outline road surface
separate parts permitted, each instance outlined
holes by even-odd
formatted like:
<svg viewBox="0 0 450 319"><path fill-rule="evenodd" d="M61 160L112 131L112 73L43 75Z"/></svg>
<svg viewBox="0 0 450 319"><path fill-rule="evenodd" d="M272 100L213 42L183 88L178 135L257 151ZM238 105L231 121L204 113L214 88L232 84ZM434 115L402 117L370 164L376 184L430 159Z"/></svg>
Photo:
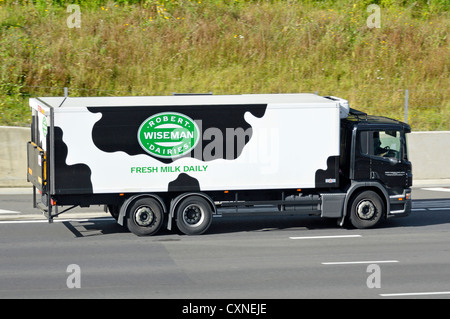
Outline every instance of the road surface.
<svg viewBox="0 0 450 319"><path fill-rule="evenodd" d="M190 299L219 298L235 299L363 298L450 298L450 187L429 187L428 189L414 188L413 193L413 213L408 217L390 219L375 229L362 230L339 228L333 220L304 216L227 217L214 219L208 232L200 236L187 236L166 231L151 237L137 237L124 229L98 207L75 210L73 214L62 215L52 224L45 223L31 206L31 197L27 194L0 194L0 298L177 298L186 300L183 305L188 307Z"/></svg>

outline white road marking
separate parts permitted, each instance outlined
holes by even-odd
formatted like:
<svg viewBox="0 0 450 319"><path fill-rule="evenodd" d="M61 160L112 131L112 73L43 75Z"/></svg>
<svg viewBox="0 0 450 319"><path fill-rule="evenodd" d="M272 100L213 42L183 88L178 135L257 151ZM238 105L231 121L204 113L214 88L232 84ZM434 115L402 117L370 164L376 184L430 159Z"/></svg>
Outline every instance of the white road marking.
<svg viewBox="0 0 450 319"><path fill-rule="evenodd" d="M35 223L48 223L48 220L8 220L6 221L0 221L0 224L18 224Z"/></svg>
<svg viewBox="0 0 450 319"><path fill-rule="evenodd" d="M445 291L441 292L422 292L404 293L397 293L383 294L379 294L380 296L385 297L405 296L414 296L437 295L445 295L450 294L450 291Z"/></svg>
<svg viewBox="0 0 450 319"><path fill-rule="evenodd" d="M376 261L357 261L339 262L322 262L323 265L341 265L358 264L370 264L389 263L395 263L400 262L397 260L380 260Z"/></svg>
<svg viewBox="0 0 450 319"><path fill-rule="evenodd" d="M434 188L422 188L423 190L434 191L450 192L450 188L444 187L436 187Z"/></svg>
<svg viewBox="0 0 450 319"><path fill-rule="evenodd" d="M335 236L316 236L298 237L288 237L291 239L295 239L293 240L300 239L325 239L342 238L348 238L363 237L360 235L337 235Z"/></svg>
<svg viewBox="0 0 450 319"><path fill-rule="evenodd" d="M57 219L59 220L54 219L53 221L54 223L69 222L83 222L104 221L112 221L115 219L111 217L96 217L94 218L84 218L64 219ZM48 223L47 219L41 219L37 220L18 220L0 221L0 224L16 224L37 223Z"/></svg>
<svg viewBox="0 0 450 319"><path fill-rule="evenodd" d="M22 212L16 211L4 210L0 209L0 215L3 214L19 214Z"/></svg>

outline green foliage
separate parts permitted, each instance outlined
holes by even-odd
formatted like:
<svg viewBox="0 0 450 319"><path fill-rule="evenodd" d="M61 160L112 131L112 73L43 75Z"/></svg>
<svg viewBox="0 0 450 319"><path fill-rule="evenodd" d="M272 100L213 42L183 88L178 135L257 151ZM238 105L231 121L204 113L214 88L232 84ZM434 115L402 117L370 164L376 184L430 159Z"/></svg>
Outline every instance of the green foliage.
<svg viewBox="0 0 450 319"><path fill-rule="evenodd" d="M0 0L0 125L27 125L29 118L27 100L29 96L63 95L63 87L69 87L70 96L158 95L176 92L213 92L217 94L307 92L338 96L348 99L352 107L374 114L380 114L403 120L404 90L410 89L409 121L415 130L449 130L450 126L448 38L449 30L448 1L370 0L339 1L323 0L288 1L248 0L168 0L116 1ZM66 10L68 4L79 4L81 8L81 28L69 28L66 21L72 13ZM380 5L381 28L368 28L366 22L371 13L366 7L373 3Z"/></svg>

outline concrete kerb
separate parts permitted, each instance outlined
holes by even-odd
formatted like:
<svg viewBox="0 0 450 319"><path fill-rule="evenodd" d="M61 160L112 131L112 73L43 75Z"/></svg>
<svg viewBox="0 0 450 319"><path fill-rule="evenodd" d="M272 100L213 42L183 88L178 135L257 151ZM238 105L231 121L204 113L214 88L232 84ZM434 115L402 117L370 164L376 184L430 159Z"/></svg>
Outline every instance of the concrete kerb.
<svg viewBox="0 0 450 319"><path fill-rule="evenodd" d="M26 144L30 139L30 128L16 127L10 127L0 126L0 187L20 187L27 186L26 176L27 168L27 155Z"/></svg>
<svg viewBox="0 0 450 319"><path fill-rule="evenodd" d="M412 188L431 187L450 187L450 179L431 179L427 180L421 180L413 181L413 184Z"/></svg>
<svg viewBox="0 0 450 319"><path fill-rule="evenodd" d="M413 132L407 135L408 141L408 152L409 158L412 163L412 167L413 179L419 180L450 179L450 167L449 163L450 153L450 131L431 131L429 132Z"/></svg>
<svg viewBox="0 0 450 319"><path fill-rule="evenodd" d="M0 195L22 195L33 194L33 190L32 187L0 187Z"/></svg>

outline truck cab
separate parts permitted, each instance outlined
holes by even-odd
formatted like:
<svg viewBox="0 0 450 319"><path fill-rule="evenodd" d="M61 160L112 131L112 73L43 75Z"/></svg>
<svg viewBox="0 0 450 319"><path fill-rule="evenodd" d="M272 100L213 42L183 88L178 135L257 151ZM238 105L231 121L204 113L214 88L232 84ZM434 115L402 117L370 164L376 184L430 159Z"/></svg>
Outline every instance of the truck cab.
<svg viewBox="0 0 450 319"><path fill-rule="evenodd" d="M362 112L351 109L348 117L341 120L341 141L340 176L342 181L342 185L349 196L352 188L360 190L369 189L378 194L384 202L387 217L394 216L407 216L411 210L411 196L412 176L411 163L408 158L406 134L411 132L410 126L405 123L385 117L368 115Z"/></svg>

